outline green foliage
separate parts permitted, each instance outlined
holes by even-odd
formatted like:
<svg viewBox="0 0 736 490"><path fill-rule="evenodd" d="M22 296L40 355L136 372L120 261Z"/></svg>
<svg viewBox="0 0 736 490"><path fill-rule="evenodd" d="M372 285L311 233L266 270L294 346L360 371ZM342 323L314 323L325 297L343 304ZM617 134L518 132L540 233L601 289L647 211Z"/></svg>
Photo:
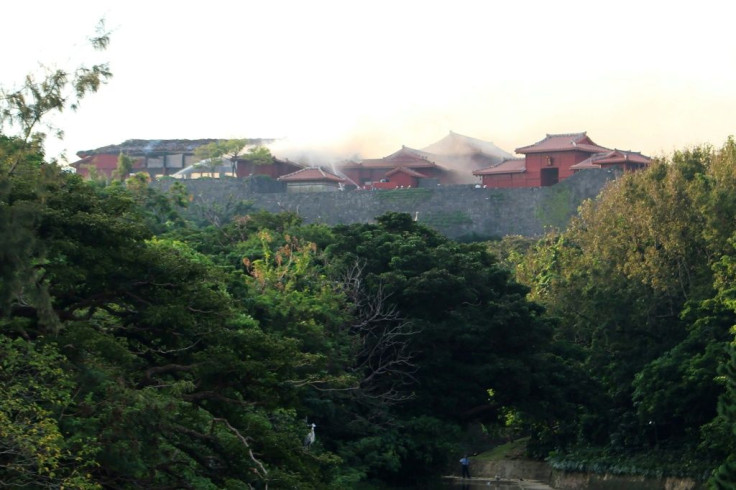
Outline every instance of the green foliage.
<svg viewBox="0 0 736 490"><path fill-rule="evenodd" d="M508 458L517 458L524 455L525 451L525 447L529 440L529 437L523 437L497 446L490 450L474 456L473 459L479 461L501 461Z"/></svg>
<svg viewBox="0 0 736 490"><path fill-rule="evenodd" d="M718 402L718 415L710 425L704 428L706 440L725 454L721 465L715 470L708 483L710 488L719 489L732 488L736 483L736 446L734 442L736 434L736 342L731 338L725 349L727 360L720 365L717 380L724 384L724 391ZM736 289L733 284L736 276L736 261L733 254L723 256L719 262L715 265L716 279L715 283L718 289L717 302L732 313L736 311ZM733 141L729 140L729 149L733 155ZM733 322L729 334L734 334ZM735 242L732 237L731 243Z"/></svg>
<svg viewBox="0 0 736 490"><path fill-rule="evenodd" d="M390 213L379 218L377 225L355 225L335 228L336 242L328 248L328 253L365 262L366 284L384 289L406 317L411 319L421 333L412 339L412 347L416 351L423 388L417 392L417 407L430 407L434 415L462 420L477 410L488 410L487 389L493 387L504 405L506 389L515 390L529 384L526 380L519 386L516 382L525 376L518 373L519 379L510 374L524 366L523 358L543 345L550 331L540 319L541 310L524 300L526 289L510 281L508 274L497 266L494 258L479 244L457 244L412 221L409 216ZM434 395L439 392L446 394L440 401Z"/></svg>
<svg viewBox="0 0 736 490"><path fill-rule="evenodd" d="M112 175L113 179L121 182L125 180L131 172L133 168L135 162L132 157L128 156L121 152L118 157L117 166Z"/></svg>
<svg viewBox="0 0 736 490"><path fill-rule="evenodd" d="M732 488L736 483L736 446L734 442L736 434L736 350L732 341L726 349L729 357L728 362L723 364L720 368L720 379L725 383L725 391L718 403L718 416L709 427L705 427L706 435L712 436L709 440L726 454L720 466L716 468L708 482L710 488L721 490Z"/></svg>
<svg viewBox="0 0 736 490"><path fill-rule="evenodd" d="M560 342L576 346L578 354L566 359L589 374L592 391L579 416L576 446L605 446L624 455L666 449L675 453L675 458L698 460L707 465L729 453L724 421L715 414L716 402L724 387L717 373L726 360L724 350L734 318L729 300L726 258L733 255L732 243L736 160L732 138L721 148L700 147L673 153L672 159L659 161L647 171L624 175L609 186L596 201L586 202L566 232L548 235L517 263L517 277L532 288L531 297L540 301L561 321L555 335ZM703 477L696 464L691 474Z"/></svg>
<svg viewBox="0 0 736 490"><path fill-rule="evenodd" d="M545 399L560 388L549 376L562 368L557 357L549 355L552 327L540 307L526 300L527 289L511 280L508 271L501 268L483 244L458 244L413 221L407 214L388 213L376 219L378 223L334 227L335 240L326 250L330 266L342 271L355 262L363 264L363 282L369 290L384 292L387 299L412 326L417 333L407 338L406 348L413 353L411 363L417 370L411 375L420 382L410 386L413 397L403 404L402 417L413 416L418 420L428 417L444 421L445 426L457 426L478 421L501 424L507 407L518 411L525 423L548 427L555 426L568 410L567 403L542 403ZM436 472L453 452L446 450L442 458L431 449L420 450L418 454L396 452L403 465L419 466L419 461L432 462ZM411 440L422 440L419 425L406 424L405 432ZM489 389L493 390L494 396L489 398Z"/></svg>
<svg viewBox="0 0 736 490"><path fill-rule="evenodd" d="M230 161L234 173L234 166L237 159L243 158L257 165L265 165L273 162L273 158L269 150L262 146L252 146L251 140L245 139L232 139L230 140L221 140L197 147L195 150L195 157L199 165L208 169L212 173L218 167L224 166L226 161ZM244 156L243 153L247 146L251 146Z"/></svg>
<svg viewBox="0 0 736 490"><path fill-rule="evenodd" d="M527 253L537 240L533 238L529 238L518 235L508 235L499 240L486 241L486 245L490 253L495 255L500 265L502 265L511 272L516 272L518 268L523 261Z"/></svg>
<svg viewBox="0 0 736 490"><path fill-rule="evenodd" d="M340 478L338 457L318 444L312 453L301 449L304 425L298 411L303 409L306 386L312 383L348 379L330 354L351 351L334 338L324 341L319 332L340 333L340 299L313 269L307 250L294 245L289 275L279 269L283 264L265 263L259 270L272 279L259 286L245 284L242 269L224 267L180 241L152 237L158 231L185 233L184 222L170 226L185 195L176 185L167 196L152 191L144 174L110 185L90 184L43 161L42 136L34 131L36 120L70 102L62 93L71 85L76 97L97 88L105 72L82 68L69 80L62 72L38 86L29 78L23 90L3 95L3 130L15 125L22 129L20 137L0 136L0 372L1 481L6 484L38 488L237 488L270 487L327 488ZM256 318L249 314L270 303L275 310ZM124 158L118 177L126 173ZM238 277L244 285L232 287ZM258 300L247 303L250 294Z"/></svg>
<svg viewBox="0 0 736 490"><path fill-rule="evenodd" d="M697 445L699 429L715 418L717 401L723 387L713 381L720 365L727 361L725 347L728 340L730 327L736 323L734 312L726 310L716 303L708 300L699 310L688 312L688 316L694 317L688 336L681 343L646 366L636 375L633 384L633 400L641 420L650 426L656 425L655 432L649 434L655 444L675 445L680 447Z"/></svg>
<svg viewBox="0 0 736 490"><path fill-rule="evenodd" d="M59 425L59 418L72 404L74 384L66 362L53 345L38 344L21 339L14 339L1 335L0 341L0 392L2 399L0 406L0 452L3 456L0 466L0 480L4 485L28 488L72 487L89 489L98 488L90 474L94 466L92 462L96 447L85 444L83 439L77 438L66 439Z"/></svg>
<svg viewBox="0 0 736 490"><path fill-rule="evenodd" d="M0 174L7 175L13 174L18 166L26 161L26 157L35 153L39 150L46 136L45 131L52 131L60 136L63 132L49 123L49 116L70 109L75 110L86 95L96 92L112 75L106 62L89 66L83 65L70 69L47 69L39 78L29 73L19 88L11 89L0 88L0 130L6 136L15 135L23 146L10 155L6 154L0 161ZM89 40L94 49L103 50L109 45L109 33L105 30L104 21L98 23L96 35Z"/></svg>
<svg viewBox="0 0 736 490"><path fill-rule="evenodd" d="M141 212L147 226L155 233L160 234L185 225L180 212L189 205L189 197L186 187L180 182L174 182L165 192L158 190L150 185L150 177L144 173L137 173L124 180L124 186ZM114 184L107 188L106 192L113 193L119 191L120 187Z"/></svg>
<svg viewBox="0 0 736 490"><path fill-rule="evenodd" d="M144 211L150 197L143 183L97 187L31 159L3 181L6 198L0 208L9 239L2 244L4 272L11 280L3 283L2 340L28 343L25 355L5 359L8 375L2 401L13 421L4 440L15 447L34 447L3 467L4 481L59 481L78 488L186 486L193 482L202 487L245 487L269 482L304 488L320 488L339 460L328 452L312 458L299 449L303 429L295 414L304 380L324 380L325 357L318 346L303 347L309 338L321 342L317 333L289 337L275 331L268 333L242 308L237 308L227 289L229 277L208 258L178 241L151 238ZM42 344L51 338L60 349L56 358L43 352L31 383L23 375L31 350ZM319 297L307 304L299 295L299 307L291 317L305 323L304 312L325 310ZM27 391L18 400L37 398L37 404L24 403L23 412L12 403L21 388ZM304 273L309 264L299 262L297 272ZM32 480L21 468L38 475ZM64 377L55 365L64 363ZM55 397L65 397L61 408Z"/></svg>
<svg viewBox="0 0 736 490"><path fill-rule="evenodd" d="M553 468L561 471L600 474L625 475L632 475L658 479L667 477L684 478L693 478L701 480L710 473L712 461L702 460L685 456L679 451L666 451L656 450L638 454L623 454L594 448L579 450L565 454L552 454L547 460Z"/></svg>
<svg viewBox="0 0 736 490"><path fill-rule="evenodd" d="M267 165L273 163L273 157L270 151L266 147L262 146L255 146L250 148L244 158L255 165Z"/></svg>
<svg viewBox="0 0 736 490"><path fill-rule="evenodd" d="M571 204L571 193L568 187L554 186L549 188L550 191L547 196L536 211L537 216L545 227L552 227L556 229L564 229L573 215L575 210Z"/></svg>

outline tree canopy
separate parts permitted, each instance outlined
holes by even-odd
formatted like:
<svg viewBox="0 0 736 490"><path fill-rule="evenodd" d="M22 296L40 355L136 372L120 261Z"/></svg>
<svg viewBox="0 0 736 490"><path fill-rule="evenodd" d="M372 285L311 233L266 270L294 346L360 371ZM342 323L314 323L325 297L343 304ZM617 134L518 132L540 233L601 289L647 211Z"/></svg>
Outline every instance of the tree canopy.
<svg viewBox="0 0 736 490"><path fill-rule="evenodd" d="M592 375L600 389L580 419L577 447L596 446L621 456L653 452L662 460L677 457L682 470L696 460L700 472L733 452L731 444L724 442L724 418L716 413L719 397L722 412L727 411L723 374L728 371L728 346L733 340L734 310L724 299L723 265L734 253L732 238L736 163L736 146L731 138L721 148L699 147L676 152L644 172L627 174L610 185L595 201L586 202L567 232L541 240L526 257L518 261L517 276L532 287L532 295L561 320L558 336L581 348L580 366Z"/></svg>

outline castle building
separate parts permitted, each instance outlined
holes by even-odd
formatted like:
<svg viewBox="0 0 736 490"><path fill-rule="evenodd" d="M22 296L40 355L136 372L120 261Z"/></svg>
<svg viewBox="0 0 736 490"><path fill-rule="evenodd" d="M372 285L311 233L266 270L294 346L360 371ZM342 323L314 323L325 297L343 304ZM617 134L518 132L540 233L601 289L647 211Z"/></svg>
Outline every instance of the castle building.
<svg viewBox="0 0 736 490"><path fill-rule="evenodd" d="M286 191L291 193L298 192L313 192L336 191L341 189L346 180L337 175L318 166L316 167L309 167L281 176L276 180L286 183Z"/></svg>
<svg viewBox="0 0 736 490"><path fill-rule="evenodd" d="M117 166L118 155L124 154L134 158L133 172L146 172L152 177L171 176L179 178L226 177L246 178L263 175L281 183L290 192L321 191L338 189L390 189L472 184L493 188L542 187L553 185L568 178L576 172L594 168L615 169L621 171L633 171L645 168L651 164L650 158L636 152L607 148L597 144L585 133L547 134L545 138L533 144L515 149L518 158L488 142L450 132L446 137L421 150L405 146L386 157L342 162L330 171L318 166L308 166L274 157L268 162L252 160L245 156L219 162L219 166L210 168L206 161L196 162L195 148L220 140L129 140L123 143L78 153L80 160L71 164L79 174L87 177L92 173L110 179ZM273 140L252 140L257 144Z"/></svg>
<svg viewBox="0 0 736 490"><path fill-rule="evenodd" d="M404 146L399 150L383 158L364 159L359 161L344 162L338 165L340 171L360 188L367 189L388 189L414 187L432 187L437 185L474 184L473 170L499 163L512 156L492 143L459 134L451 131L446 137L422 149L416 149Z"/></svg>
<svg viewBox="0 0 736 490"><path fill-rule="evenodd" d="M497 188L532 187L540 187L553 185L569 177L576 172L588 168L614 168L624 171L638 170L647 167L651 162L650 158L635 152L609 149L594 143L585 131L581 133L547 134L545 138L533 144L515 149L517 153L525 157L508 159L499 164L474 171L473 175L480 177L483 186Z"/></svg>

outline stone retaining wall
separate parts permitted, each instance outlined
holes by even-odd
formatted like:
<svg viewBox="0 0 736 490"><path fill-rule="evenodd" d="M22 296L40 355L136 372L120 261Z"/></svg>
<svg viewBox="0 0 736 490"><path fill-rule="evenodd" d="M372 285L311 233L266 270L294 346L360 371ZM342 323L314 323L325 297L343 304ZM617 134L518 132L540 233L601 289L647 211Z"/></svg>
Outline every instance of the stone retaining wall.
<svg viewBox="0 0 736 490"><path fill-rule="evenodd" d="M471 459L471 475L476 478L492 478L498 477L504 480L534 480L545 483L557 490L705 490L705 484L684 478L648 478L641 476L630 476L603 474L604 475L561 471L555 470L546 463L519 459L513 459L497 461L475 461Z"/></svg>
<svg viewBox="0 0 736 490"><path fill-rule="evenodd" d="M493 478L498 477L504 480L534 480L544 482L550 482L552 477L553 470L547 463L527 460L476 461L471 460L471 473L473 477Z"/></svg>
<svg viewBox="0 0 736 490"><path fill-rule="evenodd" d="M602 475L553 471L549 483L554 489L565 490L704 490L706 486L691 479L673 478L649 478L634 476L611 475L607 474Z"/></svg>
<svg viewBox="0 0 736 490"><path fill-rule="evenodd" d="M409 213L422 223L452 238L472 237L481 238L498 238L508 235L540 236L549 228L564 229L583 201L597 196L606 183L616 176L613 172L602 170L585 170L556 185L542 188L490 189L478 188L472 185L371 191L346 191L305 193L265 192L262 185L239 179L202 179L177 181L184 184L191 196L191 211L223 209L238 202L248 202L256 209L272 212L291 211L297 213L308 223L323 223L330 225L372 222L376 217L389 211ZM172 183L172 179L153 183L166 190Z"/></svg>

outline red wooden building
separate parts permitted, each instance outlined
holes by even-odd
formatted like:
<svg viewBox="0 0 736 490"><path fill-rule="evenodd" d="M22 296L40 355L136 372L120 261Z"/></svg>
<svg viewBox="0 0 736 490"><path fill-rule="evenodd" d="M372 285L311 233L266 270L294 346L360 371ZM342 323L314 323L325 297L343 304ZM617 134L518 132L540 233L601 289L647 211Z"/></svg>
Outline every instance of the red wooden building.
<svg viewBox="0 0 736 490"><path fill-rule="evenodd" d="M577 171L590 168L615 168L622 171L635 171L645 168L651 164L651 159L637 152L626 151L614 149L608 152L593 155L587 159L571 167L573 171Z"/></svg>
<svg viewBox="0 0 736 490"><path fill-rule="evenodd" d="M117 166L118 155L122 153L135 159L134 172L144 171L152 177L180 175L185 178L190 178L192 173L187 171L198 162L194 152L198 147L223 140L211 139L188 140L184 139L168 140L144 140L132 139L117 145L110 145L92 150L78 151L79 160L70 164L81 175L88 177L90 167L95 167L98 175L109 178ZM265 165L257 169L245 158L238 160L234 165L228 161L216 172L205 167L200 173L207 176L220 175L235 175L242 177L254 174L268 175L275 178L303 167L292 162L275 160L272 165ZM273 140L259 138L250 140L251 144L264 144Z"/></svg>
<svg viewBox="0 0 736 490"><path fill-rule="evenodd" d="M512 156L492 143L458 134L451 131L447 136L427 147L420 150L404 146L396 152L383 158L344 162L339 165L341 171L360 188L375 189L387 189L455 184L472 184L474 179L472 171L498 163Z"/></svg>
<svg viewBox="0 0 736 490"><path fill-rule="evenodd" d="M144 171L152 177L171 175L195 163L194 152L196 148L219 140L212 139L190 140L139 140L135 139L126 141L118 145L111 145L91 150L78 151L79 160L70 164L80 175L89 176L89 166L95 167L98 174L108 177L117 166L117 157L122 153L136 159L134 166L134 171Z"/></svg>
<svg viewBox="0 0 736 490"><path fill-rule="evenodd" d="M422 151L409 148L404 146L396 152L383 158L344 162L339 165L340 171L360 188L379 188L418 187L422 180L434 179L431 182L442 183L447 183L449 172L430 158L431 156Z"/></svg>
<svg viewBox="0 0 736 490"><path fill-rule="evenodd" d="M278 180L287 184L287 192L312 192L335 191L340 190L342 185L345 183L345 179L335 174L320 167L308 167L286 175L279 177Z"/></svg>
<svg viewBox="0 0 736 490"><path fill-rule="evenodd" d="M511 158L504 161L497 165L474 171L473 175L481 177L482 186L490 187L502 188L509 187L527 187L527 181L524 158Z"/></svg>
<svg viewBox="0 0 736 490"><path fill-rule="evenodd" d="M564 134L549 134L542 140L534 144L516 149L516 153L524 155L524 159L513 159L507 160L498 165L474 171L473 174L481 178L482 184L487 187L501 188L512 187L536 187L553 185L569 177L577 171L589 168L605 168L616 167L622 170L636 170L648 166L651 160L639 153L608 149L597 144L590 139L585 132Z"/></svg>
<svg viewBox="0 0 736 490"><path fill-rule="evenodd" d="M109 153L103 153L101 154L94 154L85 156L79 160L69 164L77 171L75 172L85 178L89 178L91 172L96 173L98 177L103 177L107 179L111 178L113 173L117 168L119 154ZM142 158L138 158L134 160L133 171L137 171L143 168L144 162Z"/></svg>
<svg viewBox="0 0 736 490"><path fill-rule="evenodd" d="M236 177L240 178L244 178L252 176L267 176L277 180L280 177L297 171L304 168L303 166L291 161L273 158L271 163L267 164L257 164L246 158L240 158L236 160Z"/></svg>

